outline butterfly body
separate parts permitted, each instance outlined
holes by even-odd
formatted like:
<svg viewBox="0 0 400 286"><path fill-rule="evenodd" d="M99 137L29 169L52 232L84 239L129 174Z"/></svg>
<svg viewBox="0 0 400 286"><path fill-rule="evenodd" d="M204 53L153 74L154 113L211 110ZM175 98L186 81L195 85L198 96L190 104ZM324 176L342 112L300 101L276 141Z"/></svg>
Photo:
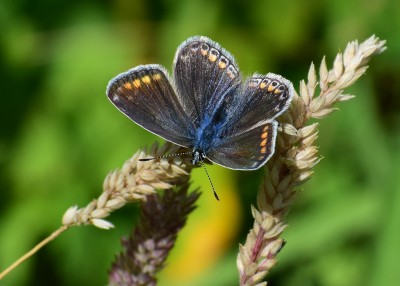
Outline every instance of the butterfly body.
<svg viewBox="0 0 400 286"><path fill-rule="evenodd" d="M293 85L281 76L270 73L266 75L255 74L243 82L234 58L218 44L205 37L199 36L190 38L180 45L175 56L173 78L171 79L164 67L157 65L147 65L139 66L117 76L109 82L106 93L112 103L122 112L136 123L151 132L167 140L191 150L193 156L192 163L197 164L207 159L228 168L243 170L254 170L264 165L274 152L277 124L275 118L284 112L289 106L293 93Z"/></svg>
<svg viewBox="0 0 400 286"><path fill-rule="evenodd" d="M223 138L224 131L224 127L227 123L227 119L226 110L220 106L217 106L211 113L210 115L206 114L204 118L200 123L198 128L195 129L195 137L192 144L194 151L198 151L202 153L206 156L207 151L218 146L218 142Z"/></svg>

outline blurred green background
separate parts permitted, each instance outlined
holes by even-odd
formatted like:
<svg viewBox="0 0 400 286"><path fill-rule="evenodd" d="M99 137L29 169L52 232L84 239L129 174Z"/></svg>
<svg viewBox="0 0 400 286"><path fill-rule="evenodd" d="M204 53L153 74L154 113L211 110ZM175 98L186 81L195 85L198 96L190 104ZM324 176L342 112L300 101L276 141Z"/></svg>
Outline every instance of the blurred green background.
<svg viewBox="0 0 400 286"><path fill-rule="evenodd" d="M84 206L101 192L103 179L109 171L121 166L136 150L159 139L135 125L113 107L105 96L105 88L109 80L117 74L139 64L160 63L170 69L177 46L189 36L206 35L218 42L235 56L243 74L276 72L292 80L297 88L300 80L306 76L311 60L318 64L324 54L330 64L338 51L343 51L347 42L356 39L363 40L373 34L387 40L388 51L374 58L368 71L348 92L358 95L353 101L340 104L341 111L333 114L321 122L318 142L323 159L315 170L315 175L302 189L288 220L290 226L284 234L287 244L281 253L278 265L268 276L271 285L400 285L400 118L400 1L392 0L280 1L205 1L201 0L183 1L141 0L96 1L4 0L0 2L0 246L0 269L4 268L59 226L62 213L72 205ZM235 172L214 165L209 170L221 199L220 203L215 202L203 170L194 170L193 186L202 186L203 192L198 208L190 218L160 278L160 285L237 285L236 257L239 243L243 243L252 223L249 204L254 203L262 172ZM109 232L88 226L70 229L5 278L0 285L103 285L107 283L107 273L115 254L120 251L119 237L130 232L137 214L137 206L130 205L114 213L109 219L117 227Z"/></svg>

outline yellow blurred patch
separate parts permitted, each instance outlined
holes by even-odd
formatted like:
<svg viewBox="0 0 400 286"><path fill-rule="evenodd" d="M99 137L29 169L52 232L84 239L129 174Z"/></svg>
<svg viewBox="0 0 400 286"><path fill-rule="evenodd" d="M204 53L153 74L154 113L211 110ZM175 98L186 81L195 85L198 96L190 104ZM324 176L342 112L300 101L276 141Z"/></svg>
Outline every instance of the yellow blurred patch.
<svg viewBox="0 0 400 286"><path fill-rule="evenodd" d="M209 182L203 169L201 168L194 170L192 189L200 185L202 193L197 203L198 206L190 216L185 227L180 233L176 244L167 262L167 267L160 274L159 285L188 285L209 268L231 247L234 242L240 226L242 222L242 215L238 197L238 193L233 184L233 172L220 166L213 166L207 165L207 168L221 201L217 201L214 196Z"/></svg>

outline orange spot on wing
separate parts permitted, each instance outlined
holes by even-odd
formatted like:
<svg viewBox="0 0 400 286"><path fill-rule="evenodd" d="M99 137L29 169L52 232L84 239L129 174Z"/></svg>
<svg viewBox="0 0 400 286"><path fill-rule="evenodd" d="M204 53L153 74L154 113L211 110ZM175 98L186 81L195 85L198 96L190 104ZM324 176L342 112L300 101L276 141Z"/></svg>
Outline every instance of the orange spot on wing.
<svg viewBox="0 0 400 286"><path fill-rule="evenodd" d="M267 138L268 134L269 133L265 131L261 134L261 138L263 139Z"/></svg>
<svg viewBox="0 0 400 286"><path fill-rule="evenodd" d="M161 74L154 74L153 77L153 79L157 81L161 79Z"/></svg>
<svg viewBox="0 0 400 286"><path fill-rule="evenodd" d="M132 89L132 84L129 82L128 82L124 84L124 88L128 89L128 90Z"/></svg>
<svg viewBox="0 0 400 286"><path fill-rule="evenodd" d="M263 89L268 85L264 82L263 81L260 85L260 88Z"/></svg>
<svg viewBox="0 0 400 286"><path fill-rule="evenodd" d="M210 53L209 57L208 58L211 62L215 62L217 60L217 56L213 54Z"/></svg>
<svg viewBox="0 0 400 286"><path fill-rule="evenodd" d="M276 94L280 94L282 91L278 89L275 89L274 93Z"/></svg>
<svg viewBox="0 0 400 286"><path fill-rule="evenodd" d="M219 68L223 69L227 67L225 66L227 66L225 62L220 61L218 64Z"/></svg>
<svg viewBox="0 0 400 286"><path fill-rule="evenodd" d="M133 84L135 88L139 88L141 85L141 83L139 79L137 79L133 81Z"/></svg>
<svg viewBox="0 0 400 286"><path fill-rule="evenodd" d="M149 84L151 81L150 77L146 75L146 76L143 77L142 80L145 84Z"/></svg>
<svg viewBox="0 0 400 286"><path fill-rule="evenodd" d="M261 148L262 147L266 146L267 142L267 139L264 139L260 144Z"/></svg>
<svg viewBox="0 0 400 286"><path fill-rule="evenodd" d="M274 88L271 83L268 87L268 92L272 92L274 89Z"/></svg>
<svg viewBox="0 0 400 286"><path fill-rule="evenodd" d="M269 134L268 131L269 127L267 124L263 129L261 135L261 139L263 139L263 140L260 144L261 147L266 146L268 134Z"/></svg>
<svg viewBox="0 0 400 286"><path fill-rule="evenodd" d="M263 154L265 154L267 150L267 148L266 147L262 147L260 152Z"/></svg>

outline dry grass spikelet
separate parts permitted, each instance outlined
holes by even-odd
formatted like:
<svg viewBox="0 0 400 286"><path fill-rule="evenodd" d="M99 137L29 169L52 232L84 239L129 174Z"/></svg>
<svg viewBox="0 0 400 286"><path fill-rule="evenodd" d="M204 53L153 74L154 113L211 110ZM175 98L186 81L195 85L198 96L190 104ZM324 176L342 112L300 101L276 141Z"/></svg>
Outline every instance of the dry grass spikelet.
<svg viewBox="0 0 400 286"><path fill-rule="evenodd" d="M278 251L266 251L266 249L277 249L282 243L280 236L286 225L284 220L291 207L296 196L296 188L310 178L313 173L313 168L321 160L315 142L318 136L318 123L307 124L311 118L320 119L336 111L335 104L342 101L347 101L355 96L343 93L345 89L356 81L368 68L367 64L373 55L380 54L386 49L385 42L374 36L370 38L360 44L356 41L350 42L343 53L339 53L334 60L332 69L328 69L325 58L322 59L318 73L318 78L314 64L311 64L306 80L300 81L299 94L295 93L289 110L279 118L280 124L280 131L278 135L275 153L265 168L265 176L258 193L257 202L258 210L253 208L254 228L249 232L245 244L241 246L237 259L237 264L240 277L240 285L266 285L266 282L262 282L268 272L276 263L276 256ZM319 86L319 92L317 96L317 86Z"/></svg>
<svg viewBox="0 0 400 286"><path fill-rule="evenodd" d="M147 196L155 193L157 189L169 189L188 180L192 165L188 156L176 156L157 159L143 162L138 159L154 156L156 157L179 153L180 147L167 143L161 147L156 143L150 149L148 154L143 150L138 151L128 160L123 165L121 169L110 172L106 177L103 186L103 191L99 197L91 201L87 206L80 208L73 206L68 209L64 215L62 221L63 225L70 227L75 225L90 224L100 228L108 229L114 226L102 218L109 216L111 212L122 207L127 203L145 200Z"/></svg>

